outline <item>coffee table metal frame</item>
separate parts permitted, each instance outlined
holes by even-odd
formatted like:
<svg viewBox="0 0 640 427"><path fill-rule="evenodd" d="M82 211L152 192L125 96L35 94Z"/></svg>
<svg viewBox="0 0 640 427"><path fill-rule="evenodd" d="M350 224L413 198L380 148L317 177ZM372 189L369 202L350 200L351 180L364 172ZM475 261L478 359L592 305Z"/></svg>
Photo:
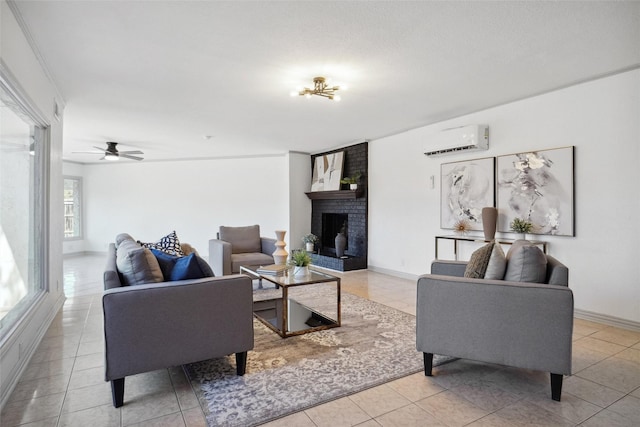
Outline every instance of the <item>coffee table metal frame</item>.
<svg viewBox="0 0 640 427"><path fill-rule="evenodd" d="M281 287L281 297L269 300L254 302L254 308L257 303L273 302L281 304L282 309L282 313L278 321L279 325L275 325L267 319L262 317L259 311L254 310L254 316L264 324L284 338L307 333L341 326L341 278L320 271L309 269L309 275L302 277L295 277L290 275L280 276L260 275L251 267L241 267L241 272L247 274L251 277L260 280L265 280L275 285L276 289ZM288 330L288 317L290 300L294 303L299 304L297 301L289 299L289 288L332 282L336 282L336 297L337 319L333 319L322 313L309 307L304 307L314 314L327 321L329 323L316 326L310 326L306 329L291 331Z"/></svg>

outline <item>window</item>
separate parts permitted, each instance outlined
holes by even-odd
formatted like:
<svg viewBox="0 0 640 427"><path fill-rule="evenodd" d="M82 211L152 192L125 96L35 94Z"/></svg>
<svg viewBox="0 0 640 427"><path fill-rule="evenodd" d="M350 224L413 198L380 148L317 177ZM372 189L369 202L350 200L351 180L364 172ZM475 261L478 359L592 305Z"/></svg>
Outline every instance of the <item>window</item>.
<svg viewBox="0 0 640 427"><path fill-rule="evenodd" d="M82 179L78 177L64 177L64 238L68 240L73 239L78 239L82 238Z"/></svg>
<svg viewBox="0 0 640 427"><path fill-rule="evenodd" d="M47 148L49 131L27 105L23 103L0 68L0 343L11 329L44 292L47 265L46 244L48 230L44 206L47 200L45 190Z"/></svg>

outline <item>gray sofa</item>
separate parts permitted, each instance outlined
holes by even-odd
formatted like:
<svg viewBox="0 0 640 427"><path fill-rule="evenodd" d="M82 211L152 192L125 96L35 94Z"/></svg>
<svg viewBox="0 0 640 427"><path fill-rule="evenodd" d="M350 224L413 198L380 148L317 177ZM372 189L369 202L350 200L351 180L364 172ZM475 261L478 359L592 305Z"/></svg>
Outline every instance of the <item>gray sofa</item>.
<svg viewBox="0 0 640 427"><path fill-rule="evenodd" d="M252 299L252 284L248 276L238 275L133 285L129 286L123 285L125 279L117 266L117 253L115 244L110 244L104 274L105 291L103 297L105 348L105 380L111 382L114 407L122 407L124 398L124 380L126 376L213 358L226 356L235 353L237 374L244 375L248 350L253 349L254 341Z"/></svg>
<svg viewBox="0 0 640 427"><path fill-rule="evenodd" d="M209 242L209 262L213 270L216 275L227 275L239 273L240 266L269 265L275 263L272 255L275 250L276 238L260 237L260 229L258 225L251 226L237 227L220 226L217 239L211 239Z"/></svg>
<svg viewBox="0 0 640 427"><path fill-rule="evenodd" d="M554 400L560 400L563 376L571 374L573 315L573 295L568 286L568 268L552 257L546 255L546 274L545 283L535 283L467 278L463 277L468 263L457 261L434 261L431 266L431 273L420 277L417 284L417 349L424 353L425 375L431 376L433 354L438 354L546 372L550 372L552 396Z"/></svg>

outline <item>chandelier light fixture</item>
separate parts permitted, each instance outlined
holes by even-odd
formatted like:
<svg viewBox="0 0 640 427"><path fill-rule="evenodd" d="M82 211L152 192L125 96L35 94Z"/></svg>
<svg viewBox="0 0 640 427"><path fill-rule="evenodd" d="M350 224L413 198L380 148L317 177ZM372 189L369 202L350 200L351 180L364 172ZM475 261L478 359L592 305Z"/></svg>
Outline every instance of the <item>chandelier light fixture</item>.
<svg viewBox="0 0 640 427"><path fill-rule="evenodd" d="M309 99L313 95L324 97L337 102L341 100L341 96L335 93L341 89L345 90L345 87L335 86L329 86L326 81L326 77L314 77L313 81L314 85L313 89L305 87L301 90L292 92L290 96L304 96Z"/></svg>

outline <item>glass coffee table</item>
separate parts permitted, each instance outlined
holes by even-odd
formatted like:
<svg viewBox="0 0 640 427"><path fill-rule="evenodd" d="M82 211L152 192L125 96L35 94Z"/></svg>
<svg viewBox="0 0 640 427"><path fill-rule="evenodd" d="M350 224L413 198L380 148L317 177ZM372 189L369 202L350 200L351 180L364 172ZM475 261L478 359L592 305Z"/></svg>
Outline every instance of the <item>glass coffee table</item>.
<svg viewBox="0 0 640 427"><path fill-rule="evenodd" d="M257 267L244 266L240 272L246 274L255 279L266 281L275 285L275 289L270 289L256 292L254 296L264 292L264 299L256 298L253 305L254 316L264 324L284 338L316 331L337 327L341 326L341 319L340 278L320 271L310 269L307 276L297 277L287 274L280 276L261 274L256 273Z"/></svg>

